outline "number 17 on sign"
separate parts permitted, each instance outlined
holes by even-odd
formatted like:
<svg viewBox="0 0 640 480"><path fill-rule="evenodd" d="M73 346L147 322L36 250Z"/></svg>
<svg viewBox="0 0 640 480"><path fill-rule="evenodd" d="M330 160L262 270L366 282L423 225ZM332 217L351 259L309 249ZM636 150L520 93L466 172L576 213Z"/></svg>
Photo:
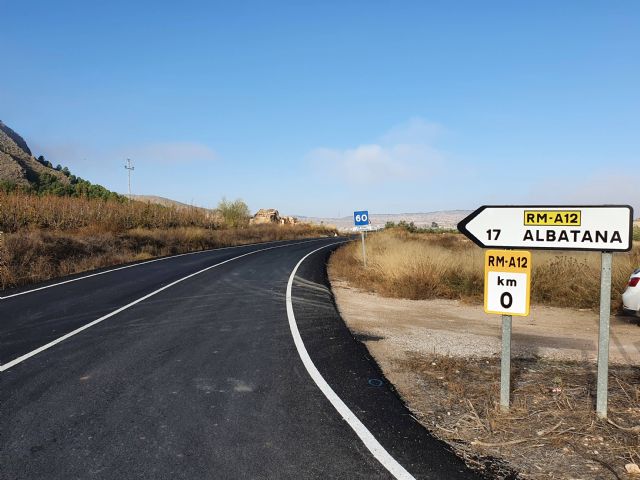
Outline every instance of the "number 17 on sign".
<svg viewBox="0 0 640 480"><path fill-rule="evenodd" d="M486 231L488 240L498 240L500 236L501 230L502 229L489 229Z"/></svg>

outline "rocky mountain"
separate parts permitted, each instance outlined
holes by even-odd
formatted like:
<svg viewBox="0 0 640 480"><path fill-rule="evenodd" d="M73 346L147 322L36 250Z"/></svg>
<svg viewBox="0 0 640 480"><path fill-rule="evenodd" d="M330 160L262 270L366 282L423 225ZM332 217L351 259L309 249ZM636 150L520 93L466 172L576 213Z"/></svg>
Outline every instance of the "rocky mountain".
<svg viewBox="0 0 640 480"><path fill-rule="evenodd" d="M70 181L64 173L48 166L44 165L33 156L26 142L22 137L0 120L0 180L24 187L32 186L40 181L42 174L49 174L63 184L68 185Z"/></svg>
<svg viewBox="0 0 640 480"><path fill-rule="evenodd" d="M33 155L27 144L25 140L13 130L5 124L0 120L0 131L4 132L10 139L14 141L19 148L29 155Z"/></svg>
<svg viewBox="0 0 640 480"><path fill-rule="evenodd" d="M55 168L42 156L35 158L24 139L0 120L0 189L7 192L16 190L44 195L45 194L60 196L79 196L91 198L112 199L124 201L123 197L98 184L94 184L71 173L69 169L58 164Z"/></svg>

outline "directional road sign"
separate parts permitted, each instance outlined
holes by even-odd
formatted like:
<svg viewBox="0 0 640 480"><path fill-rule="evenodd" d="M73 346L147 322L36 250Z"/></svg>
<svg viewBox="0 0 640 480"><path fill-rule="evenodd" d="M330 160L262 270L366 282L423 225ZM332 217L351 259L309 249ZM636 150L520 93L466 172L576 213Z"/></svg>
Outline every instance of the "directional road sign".
<svg viewBox="0 0 640 480"><path fill-rule="evenodd" d="M487 250L485 256L485 284L484 307L486 313L521 316L529 316L531 265L531 253L526 251L504 250Z"/></svg>
<svg viewBox="0 0 640 480"><path fill-rule="evenodd" d="M459 231L482 247L569 250L624 251L631 250L632 244L633 208L625 205L608 205L604 206L482 206L460 222L458 226Z"/></svg>
<svg viewBox="0 0 640 480"><path fill-rule="evenodd" d="M355 211L354 214L354 223L356 227L361 227L368 226L370 222L369 221L369 216L368 211Z"/></svg>

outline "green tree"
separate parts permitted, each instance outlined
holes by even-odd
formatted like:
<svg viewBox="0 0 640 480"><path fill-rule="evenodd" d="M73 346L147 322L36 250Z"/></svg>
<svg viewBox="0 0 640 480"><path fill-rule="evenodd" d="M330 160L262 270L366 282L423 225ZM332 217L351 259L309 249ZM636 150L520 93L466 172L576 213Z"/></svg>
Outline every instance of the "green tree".
<svg viewBox="0 0 640 480"><path fill-rule="evenodd" d="M245 202L240 199L237 199L232 202L228 201L224 198L218 203L218 209L222 216L224 222L227 227L236 228L247 225L250 217L250 212L248 207Z"/></svg>
<svg viewBox="0 0 640 480"><path fill-rule="evenodd" d="M4 192L5 193L10 193L16 191L18 188L17 184L13 181L7 180L0 180L0 191Z"/></svg>

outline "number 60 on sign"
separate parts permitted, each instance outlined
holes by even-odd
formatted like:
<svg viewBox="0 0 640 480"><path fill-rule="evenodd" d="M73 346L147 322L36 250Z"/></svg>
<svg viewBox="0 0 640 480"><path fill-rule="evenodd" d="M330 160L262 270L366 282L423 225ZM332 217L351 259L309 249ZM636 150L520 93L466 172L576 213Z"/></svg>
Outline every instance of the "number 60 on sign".
<svg viewBox="0 0 640 480"><path fill-rule="evenodd" d="M486 313L520 316L529 316L530 294L531 260L531 254L527 251L505 250L487 250L485 254L485 271L484 308Z"/></svg>

